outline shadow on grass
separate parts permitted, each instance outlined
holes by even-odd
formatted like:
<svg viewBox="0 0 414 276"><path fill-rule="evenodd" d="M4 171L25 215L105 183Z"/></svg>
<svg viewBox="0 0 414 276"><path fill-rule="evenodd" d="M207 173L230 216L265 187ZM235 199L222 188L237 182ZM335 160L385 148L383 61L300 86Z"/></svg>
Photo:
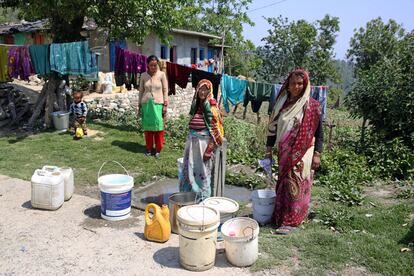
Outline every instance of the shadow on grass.
<svg viewBox="0 0 414 276"><path fill-rule="evenodd" d="M92 121L92 123L106 128L117 129L115 130L125 131L142 132L140 128L135 126L122 124L117 125L110 123L106 121L96 120Z"/></svg>
<svg viewBox="0 0 414 276"><path fill-rule="evenodd" d="M146 148L145 146L135 142L130 142L124 141L116 140L111 143L112 145L120 147L122 149L135 153L144 153L146 152Z"/></svg>
<svg viewBox="0 0 414 276"><path fill-rule="evenodd" d="M414 253L414 224L412 224L411 227L405 236L399 241L402 244L407 245L412 249L413 255Z"/></svg>

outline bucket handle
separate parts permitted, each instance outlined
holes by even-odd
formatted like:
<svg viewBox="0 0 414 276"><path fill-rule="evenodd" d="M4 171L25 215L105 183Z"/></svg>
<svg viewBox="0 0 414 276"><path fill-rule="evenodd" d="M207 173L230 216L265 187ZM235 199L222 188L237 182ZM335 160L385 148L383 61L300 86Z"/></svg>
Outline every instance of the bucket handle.
<svg viewBox="0 0 414 276"><path fill-rule="evenodd" d="M251 232L251 236L249 240L247 241L252 241L254 238L254 230L256 229L252 228L254 227L248 226L244 228L242 232L244 236L247 236L245 232L247 229L250 229L252 233Z"/></svg>
<svg viewBox="0 0 414 276"><path fill-rule="evenodd" d="M101 166L98 172L98 179L99 179L102 168L109 162L112 162L117 164L124 169L124 170L129 177L129 173L128 172L123 165L116 161L110 160L109 161L105 161Z"/></svg>

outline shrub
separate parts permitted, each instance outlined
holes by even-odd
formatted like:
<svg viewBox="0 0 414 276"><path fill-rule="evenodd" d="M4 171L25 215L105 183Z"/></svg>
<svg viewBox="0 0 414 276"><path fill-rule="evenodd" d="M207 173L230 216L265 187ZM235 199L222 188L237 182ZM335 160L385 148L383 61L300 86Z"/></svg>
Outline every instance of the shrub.
<svg viewBox="0 0 414 276"><path fill-rule="evenodd" d="M368 134L367 139L363 146L359 149L367 156L368 163L374 172L384 178L388 178L409 179L414 177L414 155L411 149L405 145L400 138L395 138L391 140L385 140L375 133L372 132Z"/></svg>
<svg viewBox="0 0 414 276"><path fill-rule="evenodd" d="M330 200L337 201L350 205L354 205L361 204L363 200L362 185L372 180L372 174L368 167L365 157L357 154L350 150L344 150L337 149L326 153L322 156L321 169L318 173L320 184L329 187L330 193Z"/></svg>

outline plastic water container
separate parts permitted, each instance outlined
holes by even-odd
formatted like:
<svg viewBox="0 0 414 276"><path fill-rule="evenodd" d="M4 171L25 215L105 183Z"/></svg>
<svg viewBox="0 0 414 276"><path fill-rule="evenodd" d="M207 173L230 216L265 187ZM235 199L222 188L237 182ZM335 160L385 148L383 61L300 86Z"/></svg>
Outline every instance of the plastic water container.
<svg viewBox="0 0 414 276"><path fill-rule="evenodd" d="M214 208L218 210L220 214L220 224L218 230L218 239L219 241L223 240L221 233L221 228L223 224L223 223L232 218L233 218L239 209L239 204L235 201L229 198L223 197L211 197L206 199L201 203L200 204Z"/></svg>
<svg viewBox="0 0 414 276"><path fill-rule="evenodd" d="M64 167L60 168L56 166L45 165L47 166L43 166L42 170L48 171L51 172L59 172L63 175L64 179L64 200L67 201L71 198L74 192L74 176L72 168L68 167Z"/></svg>
<svg viewBox="0 0 414 276"><path fill-rule="evenodd" d="M179 230L179 253L180 263L185 269L193 271L204 271L209 269L214 266L216 254L216 249L217 229L220 223L220 213L215 209L207 206L199 205L183 206L177 211L177 219Z"/></svg>
<svg viewBox="0 0 414 276"><path fill-rule="evenodd" d="M59 111L57 111L52 113L53 123L56 129L60 131L67 130L69 127L69 112Z"/></svg>
<svg viewBox="0 0 414 276"><path fill-rule="evenodd" d="M222 233L224 240L224 244L226 257L229 262L233 265L240 267L244 267L252 265L258 258L258 243L259 227L258 223L254 220L249 218L243 217L236 217L238 218L233 218L225 222L222 227Z"/></svg>
<svg viewBox="0 0 414 276"><path fill-rule="evenodd" d="M74 192L74 174L72 168L68 167L62 167L58 169L64 177L64 200L67 201L71 198Z"/></svg>
<svg viewBox="0 0 414 276"><path fill-rule="evenodd" d="M263 225L267 223L272 219L273 213L275 206L275 201L276 195L275 191L271 190L259 189L261 190L254 190L252 193L253 220L254 218L259 224Z"/></svg>
<svg viewBox="0 0 414 276"><path fill-rule="evenodd" d="M164 243L169 240L171 233L171 227L169 219L169 210L167 205L163 205L161 207L153 203L151 203L146 206L145 211L145 222L144 235L147 240ZM152 209L152 216L149 214Z"/></svg>
<svg viewBox="0 0 414 276"><path fill-rule="evenodd" d="M131 208L131 199L132 189L134 185L134 179L128 173L124 167L118 162L112 161L120 166L125 170L126 174L111 174L100 176L101 171L103 167L107 162L104 162L99 170L98 175L98 185L100 189L101 201L101 217L107 220L114 221L122 220L127 218L130 216Z"/></svg>
<svg viewBox="0 0 414 276"><path fill-rule="evenodd" d="M51 210L55 210L61 207L64 201L64 179L63 175L59 172L55 171L47 171L38 169L33 173L31 180L31 205L35 208Z"/></svg>

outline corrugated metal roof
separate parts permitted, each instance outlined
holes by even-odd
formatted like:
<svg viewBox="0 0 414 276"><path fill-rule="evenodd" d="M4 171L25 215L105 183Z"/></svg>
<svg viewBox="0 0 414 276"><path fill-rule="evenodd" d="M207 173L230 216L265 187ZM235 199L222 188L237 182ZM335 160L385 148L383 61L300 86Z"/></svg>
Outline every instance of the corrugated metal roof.
<svg viewBox="0 0 414 276"><path fill-rule="evenodd" d="M205 37L215 39L221 39L221 37L219 36L214 35L200 32L184 30L180 29L172 29L172 32L177 33L185 34L190 35Z"/></svg>
<svg viewBox="0 0 414 276"><path fill-rule="evenodd" d="M6 34L22 32L35 32L35 31L48 29L48 20L37 20L39 21L29 22L23 21L20 23L8 24L4 24L0 25L0 34Z"/></svg>

